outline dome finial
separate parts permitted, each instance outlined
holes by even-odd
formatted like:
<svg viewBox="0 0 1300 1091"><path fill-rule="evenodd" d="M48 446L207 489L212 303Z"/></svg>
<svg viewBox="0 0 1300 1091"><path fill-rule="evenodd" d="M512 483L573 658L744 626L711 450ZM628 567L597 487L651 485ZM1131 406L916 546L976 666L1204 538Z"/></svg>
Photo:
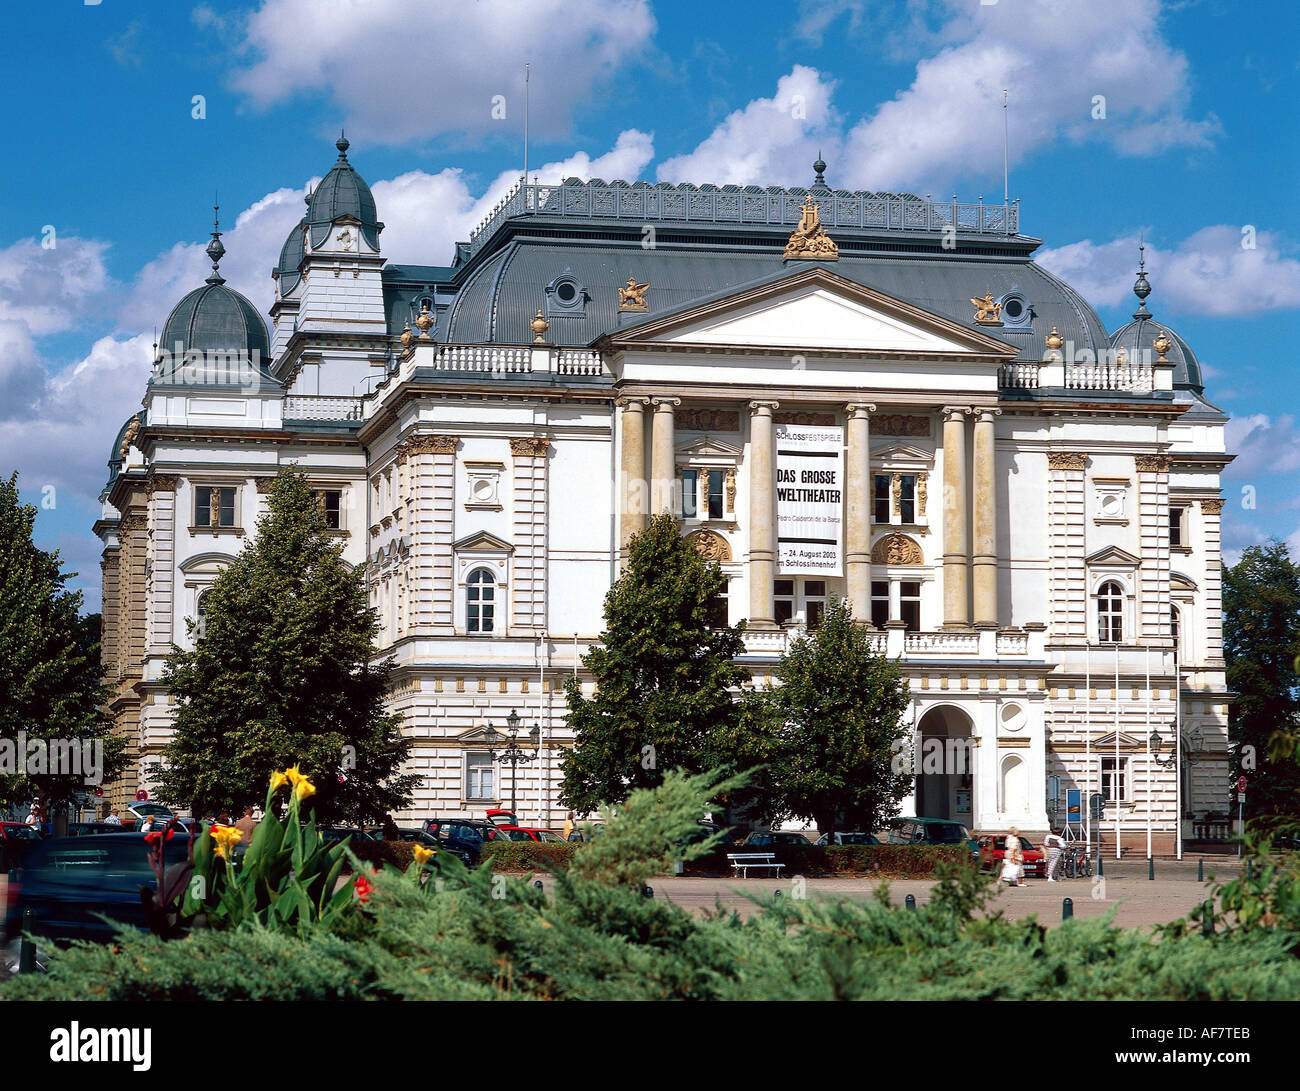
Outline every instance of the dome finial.
<svg viewBox="0 0 1300 1091"><path fill-rule="evenodd" d="M821 150L819 149L817 160L813 163L813 168L816 174L814 183L814 187L823 188L827 188L824 176L824 172L827 166L822 157Z"/></svg>
<svg viewBox="0 0 1300 1091"><path fill-rule="evenodd" d="M205 249L212 262L212 272L207 279L207 283L216 284L226 283L219 273L219 262L226 253L226 249L220 240L221 234L219 227L219 198L214 193L214 224L212 233L212 239Z"/></svg>
<svg viewBox="0 0 1300 1091"><path fill-rule="evenodd" d="M1133 317L1140 321L1152 317L1146 306L1145 300L1151 293L1152 289L1145 273L1144 239L1140 236L1139 251L1139 268L1133 290L1139 301L1139 306Z"/></svg>
<svg viewBox="0 0 1300 1091"><path fill-rule="evenodd" d="M339 139L336 143L336 147L339 151L339 162L347 162L347 150L350 146L350 142L346 138L344 130L341 128L341 134Z"/></svg>

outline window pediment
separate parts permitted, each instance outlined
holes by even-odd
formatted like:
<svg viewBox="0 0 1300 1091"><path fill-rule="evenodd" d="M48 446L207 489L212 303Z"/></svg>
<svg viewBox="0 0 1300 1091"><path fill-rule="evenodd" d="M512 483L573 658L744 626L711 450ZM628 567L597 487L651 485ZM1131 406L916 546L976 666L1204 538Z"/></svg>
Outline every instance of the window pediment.
<svg viewBox="0 0 1300 1091"><path fill-rule="evenodd" d="M1139 558L1116 546L1108 546L1085 558L1085 562L1088 566L1127 569L1139 568L1141 562Z"/></svg>
<svg viewBox="0 0 1300 1091"><path fill-rule="evenodd" d="M739 459L741 452L739 448L708 436L706 436L675 448L677 457L696 458L708 458L721 459L734 462Z"/></svg>
<svg viewBox="0 0 1300 1091"><path fill-rule="evenodd" d="M465 537L453 543L452 547L454 551L459 553L508 554L513 553L514 546L485 531L479 531Z"/></svg>

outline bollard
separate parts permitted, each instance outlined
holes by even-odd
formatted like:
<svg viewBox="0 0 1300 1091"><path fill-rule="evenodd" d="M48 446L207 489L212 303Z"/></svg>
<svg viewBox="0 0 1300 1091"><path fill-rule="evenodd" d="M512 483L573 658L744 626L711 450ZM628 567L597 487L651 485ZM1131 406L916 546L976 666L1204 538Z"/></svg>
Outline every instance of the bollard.
<svg viewBox="0 0 1300 1091"><path fill-rule="evenodd" d="M1073 915L1073 902L1071 898L1065 897L1062 903L1062 921L1072 919Z"/></svg>
<svg viewBox="0 0 1300 1091"><path fill-rule="evenodd" d="M1202 920L1202 934L1208 936L1214 934L1214 926L1212 912L1212 903L1207 901L1203 903Z"/></svg>
<svg viewBox="0 0 1300 1091"><path fill-rule="evenodd" d="M1096 873L1099 877L1104 875L1104 869L1103 858L1100 846L1099 845L1096 855Z"/></svg>
<svg viewBox="0 0 1300 1091"><path fill-rule="evenodd" d="M914 894L908 894L905 899L905 905L908 910L916 910L916 900Z"/></svg>
<svg viewBox="0 0 1300 1091"><path fill-rule="evenodd" d="M1148 857L1149 865L1149 871L1148 880L1155 880L1154 857Z"/></svg>
<svg viewBox="0 0 1300 1091"><path fill-rule="evenodd" d="M780 899L782 896L782 891L778 889L775 890L773 895L774 899Z"/></svg>
<svg viewBox="0 0 1300 1091"><path fill-rule="evenodd" d="M543 882L539 879L535 880L533 884L535 888L540 891L544 889L543 886Z"/></svg>
<svg viewBox="0 0 1300 1091"><path fill-rule="evenodd" d="M654 898L654 893L653 889L651 886L643 884L642 892L644 897L649 898Z"/></svg>
<svg viewBox="0 0 1300 1091"><path fill-rule="evenodd" d="M36 948L34 940L29 936L34 924L34 910L26 909L23 914L23 934L20 944L20 952L18 973L23 974L33 973L36 968Z"/></svg>
<svg viewBox="0 0 1300 1091"><path fill-rule="evenodd" d="M1253 877L1252 861L1248 859L1246 862L1246 875L1247 881L1251 881Z"/></svg>
<svg viewBox="0 0 1300 1091"><path fill-rule="evenodd" d="M1197 882L1204 882L1204 867L1203 869L1204 862L1202 857L1198 861Z"/></svg>

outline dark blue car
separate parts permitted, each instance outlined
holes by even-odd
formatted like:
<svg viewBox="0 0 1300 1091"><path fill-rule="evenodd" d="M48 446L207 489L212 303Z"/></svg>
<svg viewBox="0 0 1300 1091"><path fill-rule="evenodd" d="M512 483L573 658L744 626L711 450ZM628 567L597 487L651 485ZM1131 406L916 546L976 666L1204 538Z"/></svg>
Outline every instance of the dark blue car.
<svg viewBox="0 0 1300 1091"><path fill-rule="evenodd" d="M33 933L55 940L111 940L119 925L147 929L139 888L157 889L156 878L148 862L145 837L134 833L98 834L97 836L47 839L32 847L23 860L16 882L11 881L5 923L5 937L12 939L21 933L24 910L34 910ZM165 844L168 865L186 860L188 838L178 835Z"/></svg>

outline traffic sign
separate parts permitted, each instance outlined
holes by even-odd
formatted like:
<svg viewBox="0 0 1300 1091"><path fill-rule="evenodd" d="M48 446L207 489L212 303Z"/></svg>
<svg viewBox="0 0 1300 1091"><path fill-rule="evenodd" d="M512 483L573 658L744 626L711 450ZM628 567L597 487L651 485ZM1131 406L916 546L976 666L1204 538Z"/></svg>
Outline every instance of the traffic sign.
<svg viewBox="0 0 1300 1091"><path fill-rule="evenodd" d="M1244 803L1245 799L1245 792L1238 792L1238 803Z"/></svg>
<svg viewBox="0 0 1300 1091"><path fill-rule="evenodd" d="M148 794L147 790L139 789L136 794L136 802L144 802L148 800Z"/></svg>
<svg viewBox="0 0 1300 1091"><path fill-rule="evenodd" d="M103 795L103 791L102 787L96 787L93 791L93 796L100 799Z"/></svg>
<svg viewBox="0 0 1300 1091"><path fill-rule="evenodd" d="M1238 777L1237 786L1237 790L1243 794L1247 789L1247 778L1243 775Z"/></svg>

